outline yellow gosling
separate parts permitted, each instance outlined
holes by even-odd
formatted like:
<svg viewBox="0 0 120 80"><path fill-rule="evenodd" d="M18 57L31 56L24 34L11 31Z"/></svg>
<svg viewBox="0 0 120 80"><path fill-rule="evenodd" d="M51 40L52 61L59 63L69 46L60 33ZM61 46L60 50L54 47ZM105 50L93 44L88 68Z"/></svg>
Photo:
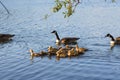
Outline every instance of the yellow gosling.
<svg viewBox="0 0 120 80"><path fill-rule="evenodd" d="M78 54L74 48L70 49L72 50L68 50L68 55L69 57L73 56L77 56Z"/></svg>
<svg viewBox="0 0 120 80"><path fill-rule="evenodd" d="M76 51L79 53L84 53L84 52L88 50L85 48L79 48L78 44L77 46L76 44Z"/></svg>
<svg viewBox="0 0 120 80"><path fill-rule="evenodd" d="M31 48L29 51L30 53L30 57L31 55L30 59L33 59L34 57L38 57L42 55L39 53L34 53L34 52Z"/></svg>
<svg viewBox="0 0 120 80"><path fill-rule="evenodd" d="M42 51L40 52L41 56L49 55L48 54L48 52Z"/></svg>
<svg viewBox="0 0 120 80"><path fill-rule="evenodd" d="M56 52L56 56L62 58L63 58L67 57L67 53L66 55L67 51L64 49L62 48Z"/></svg>
<svg viewBox="0 0 120 80"><path fill-rule="evenodd" d="M49 45L48 50L49 55L55 55L56 53L59 49L55 48L54 49L51 45L50 47Z"/></svg>

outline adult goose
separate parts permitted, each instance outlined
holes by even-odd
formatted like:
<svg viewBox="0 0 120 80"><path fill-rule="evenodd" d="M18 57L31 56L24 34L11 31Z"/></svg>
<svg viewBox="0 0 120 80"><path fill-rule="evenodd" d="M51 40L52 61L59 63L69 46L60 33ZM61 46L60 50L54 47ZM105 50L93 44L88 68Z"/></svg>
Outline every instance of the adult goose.
<svg viewBox="0 0 120 80"><path fill-rule="evenodd" d="M118 37L114 38L111 34L108 33L105 37L107 37L111 38L110 44L112 48L114 45L120 45L120 37Z"/></svg>
<svg viewBox="0 0 120 80"><path fill-rule="evenodd" d="M56 30L54 30L50 33L54 33L56 37L56 43L69 44L76 44L78 42L76 41L80 39L81 38L73 37L65 37L61 39L60 39L58 34Z"/></svg>
<svg viewBox="0 0 120 80"><path fill-rule="evenodd" d="M0 43L6 42L12 40L12 37L16 35L6 34L0 34Z"/></svg>

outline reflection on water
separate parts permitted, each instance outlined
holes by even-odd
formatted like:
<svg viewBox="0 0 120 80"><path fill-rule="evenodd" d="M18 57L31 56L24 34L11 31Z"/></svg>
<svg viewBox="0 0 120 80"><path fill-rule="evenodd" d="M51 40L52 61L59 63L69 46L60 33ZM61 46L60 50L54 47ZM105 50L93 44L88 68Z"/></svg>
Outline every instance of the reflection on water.
<svg viewBox="0 0 120 80"><path fill-rule="evenodd" d="M12 41L9 42L4 44L0 44L0 79L5 80L39 80L37 79L44 80L68 80L66 79L73 80L118 80L120 79L119 74L120 76L120 46L115 46L111 51L109 43L110 39L104 38L105 34L110 33L114 35L115 36L119 36L120 29L119 25L120 18L117 16L120 16L119 11L120 13L120 11L119 7L93 7L95 6L89 7L80 7L80 11L76 12L77 13L73 16L69 18L69 21L61 17L61 13L60 15L58 12L59 16L56 14L45 21L40 21L41 17L43 17L43 14L49 13L49 11L50 7L54 5L48 1L48 6L44 5L36 5L32 6L30 5L41 3L41 4L45 3L45 0L39 0L32 2L34 1L27 0L21 0L19 4L13 0L14 4L20 6L18 7L12 7L15 5L11 5L9 1L5 0L9 5L9 9L12 14L9 18L5 19L7 14L0 12L0 32L2 33L6 33L15 34L15 36ZM56 30L60 32L60 37L69 36L76 36L80 37L80 40L78 40L78 44L80 47L84 47L89 49L89 51L85 52L85 54L76 57L58 58L55 56L51 56L39 57L35 58L32 60L30 60L30 56L29 49L32 49L36 51L34 52L47 51L48 46L58 47L55 43L55 37L50 33L52 30ZM25 2L23 6L22 1ZM20 7L21 4L24 8ZM42 7L43 9L40 8ZM1 8L0 11L2 10Z"/></svg>
<svg viewBox="0 0 120 80"><path fill-rule="evenodd" d="M47 60L53 60L54 59L56 61L60 61L61 59L65 60L64 59L72 60L70 59L77 59L81 58L83 54L82 54L78 56L74 56L62 58L54 56L46 56L34 57L40 59L40 60L43 59L43 60L47 58L49 59ZM30 60L33 64L34 60L34 59L30 59Z"/></svg>

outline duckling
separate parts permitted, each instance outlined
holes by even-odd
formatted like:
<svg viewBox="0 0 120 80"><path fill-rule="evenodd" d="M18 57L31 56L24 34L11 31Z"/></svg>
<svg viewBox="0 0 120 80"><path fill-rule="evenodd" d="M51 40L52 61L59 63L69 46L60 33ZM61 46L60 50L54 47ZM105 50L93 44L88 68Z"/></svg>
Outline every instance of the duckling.
<svg viewBox="0 0 120 80"><path fill-rule="evenodd" d="M54 48L51 46L49 46L48 49L48 54L51 55L55 55L56 53L59 49L55 48Z"/></svg>
<svg viewBox="0 0 120 80"><path fill-rule="evenodd" d="M38 57L42 55L39 53L33 53L35 52L31 49L29 50L31 58L29 59L33 59L34 57Z"/></svg>
<svg viewBox="0 0 120 80"><path fill-rule="evenodd" d="M72 50L68 50L68 55L69 57L73 56L77 56L78 54L76 50L75 52L75 48L70 49Z"/></svg>
<svg viewBox="0 0 120 80"><path fill-rule="evenodd" d="M64 58L67 57L67 53L66 55L67 51L64 49L63 48L59 49L56 53L56 56L60 58Z"/></svg>
<svg viewBox="0 0 120 80"><path fill-rule="evenodd" d="M12 37L16 35L8 34L0 34L0 43L5 42L12 40Z"/></svg>
<svg viewBox="0 0 120 80"><path fill-rule="evenodd" d="M89 49L83 48L79 48L78 44L77 46L76 44L76 49L77 53L83 53Z"/></svg>
<svg viewBox="0 0 120 80"><path fill-rule="evenodd" d="M120 37L115 38L110 34L109 33L104 37L107 37L111 38L110 45L112 48L116 43L116 45L120 45Z"/></svg>
<svg viewBox="0 0 120 80"><path fill-rule="evenodd" d="M41 56L49 55L48 54L48 52L42 51L40 52Z"/></svg>
<svg viewBox="0 0 120 80"><path fill-rule="evenodd" d="M65 37L61 39L60 39L56 30L55 30L50 33L54 33L56 36L56 43L69 44L75 43L76 45L77 41L77 40L81 39L80 38L74 37Z"/></svg>

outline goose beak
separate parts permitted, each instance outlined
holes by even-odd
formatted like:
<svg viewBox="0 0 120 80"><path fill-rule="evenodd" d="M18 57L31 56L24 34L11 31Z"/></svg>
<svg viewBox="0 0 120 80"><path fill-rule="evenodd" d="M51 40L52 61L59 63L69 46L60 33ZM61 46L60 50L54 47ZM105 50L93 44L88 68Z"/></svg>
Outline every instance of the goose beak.
<svg viewBox="0 0 120 80"><path fill-rule="evenodd" d="M56 30L54 30L50 33L56 33Z"/></svg>
<svg viewBox="0 0 120 80"><path fill-rule="evenodd" d="M109 37L107 35L104 37Z"/></svg>
<svg viewBox="0 0 120 80"><path fill-rule="evenodd" d="M50 33L55 33L53 31Z"/></svg>

